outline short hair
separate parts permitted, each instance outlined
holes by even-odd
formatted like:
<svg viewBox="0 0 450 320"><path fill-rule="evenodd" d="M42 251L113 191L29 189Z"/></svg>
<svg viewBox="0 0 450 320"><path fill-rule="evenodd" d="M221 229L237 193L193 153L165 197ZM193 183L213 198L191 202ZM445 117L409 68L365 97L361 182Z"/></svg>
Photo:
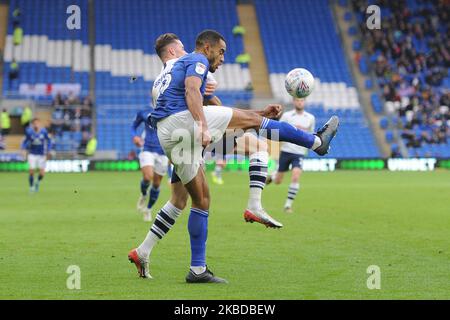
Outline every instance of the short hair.
<svg viewBox="0 0 450 320"><path fill-rule="evenodd" d="M179 40L179 38L176 34L172 33L166 33L161 35L160 35L157 39L155 43L155 50L158 56L161 58L164 50L166 46L176 41L177 40Z"/></svg>
<svg viewBox="0 0 450 320"><path fill-rule="evenodd" d="M33 123L40 120L39 118L35 117L31 120L31 123Z"/></svg>
<svg viewBox="0 0 450 320"><path fill-rule="evenodd" d="M208 43L214 46L215 45L222 39L225 43L225 39L219 32L212 30L205 30L203 31L197 35L196 42L196 48L200 48L204 46L207 42Z"/></svg>

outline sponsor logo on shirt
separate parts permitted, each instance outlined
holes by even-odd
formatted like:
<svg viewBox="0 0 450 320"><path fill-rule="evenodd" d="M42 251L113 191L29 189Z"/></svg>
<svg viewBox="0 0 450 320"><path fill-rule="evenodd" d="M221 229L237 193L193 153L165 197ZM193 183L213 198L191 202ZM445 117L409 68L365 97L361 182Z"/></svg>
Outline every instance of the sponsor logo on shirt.
<svg viewBox="0 0 450 320"><path fill-rule="evenodd" d="M199 75L203 75L206 71L206 66L203 64L199 62L196 63L195 72L199 74Z"/></svg>

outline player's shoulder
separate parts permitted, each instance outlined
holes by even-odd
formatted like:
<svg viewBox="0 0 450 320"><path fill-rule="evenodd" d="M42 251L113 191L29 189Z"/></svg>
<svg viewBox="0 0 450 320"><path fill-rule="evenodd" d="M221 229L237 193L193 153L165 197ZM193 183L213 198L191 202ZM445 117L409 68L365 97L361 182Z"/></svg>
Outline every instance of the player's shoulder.
<svg viewBox="0 0 450 320"><path fill-rule="evenodd" d="M315 116L313 114L306 111L304 111L304 115L309 118L311 119L315 119Z"/></svg>
<svg viewBox="0 0 450 320"><path fill-rule="evenodd" d="M41 128L40 133L48 135L46 134L48 134L48 130L45 128Z"/></svg>
<svg viewBox="0 0 450 320"><path fill-rule="evenodd" d="M289 116L291 116L295 114L295 110L289 110L285 112L284 115Z"/></svg>
<svg viewBox="0 0 450 320"><path fill-rule="evenodd" d="M192 62L199 62L204 64L207 65L209 64L207 59L206 56L200 53L193 52L188 54L187 54L179 59L179 61Z"/></svg>

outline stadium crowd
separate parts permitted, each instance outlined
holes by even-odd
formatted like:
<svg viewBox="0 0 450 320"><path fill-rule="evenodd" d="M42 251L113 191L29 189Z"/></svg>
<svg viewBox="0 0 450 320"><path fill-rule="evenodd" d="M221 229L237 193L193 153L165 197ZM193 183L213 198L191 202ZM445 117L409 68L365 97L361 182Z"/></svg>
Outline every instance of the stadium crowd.
<svg viewBox="0 0 450 320"><path fill-rule="evenodd" d="M418 1L416 6L408 6L406 0L392 1L382 0L373 2L381 8L381 29L371 31L367 28L365 19L360 19L359 29L363 37L364 47L369 58L371 70L376 74L378 84L382 90L385 101L385 111L392 117L394 125L401 130L401 136L404 140L407 147L419 148L425 144L446 144L450 135L450 97L448 72L450 65L450 5L448 1L432 1L422 2ZM364 0L351 0L353 11L365 14L368 3Z"/></svg>
<svg viewBox="0 0 450 320"><path fill-rule="evenodd" d="M85 97L81 99L72 93L65 96L58 94L55 97L52 104L53 108L51 121L50 132L56 139L64 139L67 134L75 133L73 136L77 145L75 149L82 152L86 147L89 140L92 136L92 109L93 105L90 97Z"/></svg>

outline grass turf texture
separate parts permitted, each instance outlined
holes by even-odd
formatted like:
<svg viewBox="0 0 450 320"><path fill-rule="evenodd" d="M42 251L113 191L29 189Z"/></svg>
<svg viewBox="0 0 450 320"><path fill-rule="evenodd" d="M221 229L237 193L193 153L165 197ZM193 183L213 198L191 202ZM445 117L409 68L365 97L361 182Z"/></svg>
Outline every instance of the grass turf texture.
<svg viewBox="0 0 450 320"><path fill-rule="evenodd" d="M139 279L134 266L127 261L127 251L140 243L150 227L135 210L139 189L140 174L135 173L48 174L41 185L41 191L33 196L28 193L27 174L0 173L0 298L6 299L249 299L383 299L450 298L450 211L450 171L420 173L390 172L341 172L331 173L304 173L301 189L291 215L283 213L282 209L287 191L288 179L281 186L269 185L264 192L264 203L268 212L285 224L282 230L267 229L261 225L244 223L242 214L246 204L248 179L245 173L224 173L225 185L211 186L212 202L210 218L207 260L213 272L230 280L229 285L189 285L184 282L190 257L186 210L165 239L154 249L151 267L152 280ZM68 290L66 285L68 265L78 265L81 269L81 290ZM366 285L367 277L366 268L377 264L381 269L381 290L369 290ZM169 192L165 179L156 209L166 202Z"/></svg>

